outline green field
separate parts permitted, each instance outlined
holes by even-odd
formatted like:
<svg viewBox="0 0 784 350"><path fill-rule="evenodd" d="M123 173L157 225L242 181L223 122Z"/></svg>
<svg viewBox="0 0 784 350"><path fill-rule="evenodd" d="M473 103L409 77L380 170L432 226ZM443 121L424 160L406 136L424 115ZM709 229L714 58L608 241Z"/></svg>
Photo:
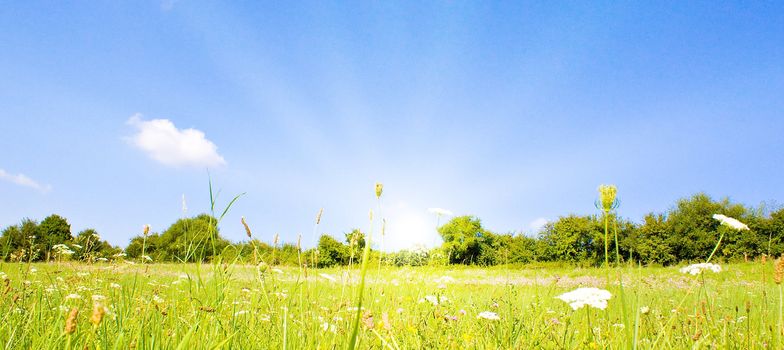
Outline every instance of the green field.
<svg viewBox="0 0 784 350"><path fill-rule="evenodd" d="M744 349L781 347L779 286L773 282L773 261L725 265L720 273L707 272L696 276L680 273L678 267L577 268L551 265L543 266L480 268L461 267L369 268L357 342L357 348L428 349L499 348L607 349L714 348ZM0 344L7 349L87 348L92 349L181 349L233 348L322 349L345 348L349 345L357 302L360 274L357 268L306 270L288 267L232 265L136 264L1 264L2 280L0 303ZM579 287L599 287L613 293L605 310L586 307L575 310L556 296ZM496 314L499 319L478 318L485 310ZM66 322L75 309L79 312L66 328Z"/></svg>

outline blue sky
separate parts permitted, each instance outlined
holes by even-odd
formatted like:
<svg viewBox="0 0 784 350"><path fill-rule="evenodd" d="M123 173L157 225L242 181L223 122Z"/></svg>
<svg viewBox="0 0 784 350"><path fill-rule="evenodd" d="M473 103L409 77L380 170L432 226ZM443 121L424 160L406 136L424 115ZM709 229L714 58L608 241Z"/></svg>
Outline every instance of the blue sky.
<svg viewBox="0 0 784 350"><path fill-rule="evenodd" d="M188 216L208 210L208 170L220 194L219 207L237 194L244 193L221 225L223 235L238 241L244 238L239 216L245 216L260 239L269 241L276 232L292 243L301 232L309 245L315 214L325 209L320 231L340 236L354 227L368 229L367 211L375 207L374 182L385 183L381 214L388 219L387 249L436 243L436 219L426 208L439 207L479 217L493 231L535 233L536 223L570 213L591 214L598 184L613 183L619 187L620 214L638 221L645 212L668 210L676 200L699 191L751 205L782 199L784 104L784 7L781 3L701 2L585 2L581 3L469 2L249 2L238 4L168 0L163 2L12 2L0 7L0 197L0 227L57 213L68 218L75 232L92 226L113 244L125 245L147 223L159 232L183 215L182 196L186 198Z"/></svg>

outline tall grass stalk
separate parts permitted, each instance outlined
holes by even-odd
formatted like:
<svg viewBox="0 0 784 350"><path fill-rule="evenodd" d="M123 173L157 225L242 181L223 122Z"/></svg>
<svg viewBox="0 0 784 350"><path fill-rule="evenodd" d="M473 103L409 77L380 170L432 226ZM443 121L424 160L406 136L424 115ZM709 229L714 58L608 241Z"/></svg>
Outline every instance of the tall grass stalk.
<svg viewBox="0 0 784 350"><path fill-rule="evenodd" d="M370 255L370 248L373 232L373 213L371 209L369 216L370 216L370 230L366 240L362 258L360 282L357 299L356 314L352 323L352 330L350 334L348 345L348 349L352 350L356 348L356 345L359 328L359 323L362 311L362 306L364 293L368 262Z"/></svg>

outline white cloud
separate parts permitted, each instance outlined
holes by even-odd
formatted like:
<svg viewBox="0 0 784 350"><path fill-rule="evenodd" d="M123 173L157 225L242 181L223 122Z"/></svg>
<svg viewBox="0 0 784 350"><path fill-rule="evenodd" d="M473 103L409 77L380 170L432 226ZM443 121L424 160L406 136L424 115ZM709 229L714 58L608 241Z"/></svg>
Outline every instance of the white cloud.
<svg viewBox="0 0 784 350"><path fill-rule="evenodd" d="M9 173L2 169L0 169L0 180L4 180L20 186L28 187L36 190L42 193L48 193L51 189L51 185L44 185L40 184L36 181L22 174L13 175Z"/></svg>
<svg viewBox="0 0 784 350"><path fill-rule="evenodd" d="M136 128L138 132L127 139L131 144L140 149L153 159L165 165L177 167L186 166L213 167L227 164L224 158L217 153L217 147L214 143L207 139L202 131L195 129L177 129L171 121L165 119L141 120L141 114L136 113L126 123Z"/></svg>
<svg viewBox="0 0 784 350"><path fill-rule="evenodd" d="M549 221L545 218L541 217L536 219L529 223L529 227L532 231L537 232L541 230L548 222Z"/></svg>

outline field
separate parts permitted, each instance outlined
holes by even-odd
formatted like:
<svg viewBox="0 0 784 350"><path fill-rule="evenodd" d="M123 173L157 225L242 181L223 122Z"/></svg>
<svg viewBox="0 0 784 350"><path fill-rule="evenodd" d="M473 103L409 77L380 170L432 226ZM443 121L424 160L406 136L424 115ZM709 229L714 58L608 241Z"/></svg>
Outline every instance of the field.
<svg viewBox="0 0 784 350"><path fill-rule="evenodd" d="M495 268L448 267L368 268L363 307L357 312L360 269L303 270L290 267L198 264L75 264L0 264L2 283L0 301L0 344L7 349L87 348L92 349L185 349L239 348L328 349L349 347L354 319L359 314L357 348L420 349L508 348L597 349L723 348L734 349L781 348L780 291L774 282L772 261L723 265L720 273L707 272L694 276L680 272L678 267L575 268L566 266L499 267ZM579 287L599 287L613 293L605 309L585 307L576 310L555 297Z"/></svg>

